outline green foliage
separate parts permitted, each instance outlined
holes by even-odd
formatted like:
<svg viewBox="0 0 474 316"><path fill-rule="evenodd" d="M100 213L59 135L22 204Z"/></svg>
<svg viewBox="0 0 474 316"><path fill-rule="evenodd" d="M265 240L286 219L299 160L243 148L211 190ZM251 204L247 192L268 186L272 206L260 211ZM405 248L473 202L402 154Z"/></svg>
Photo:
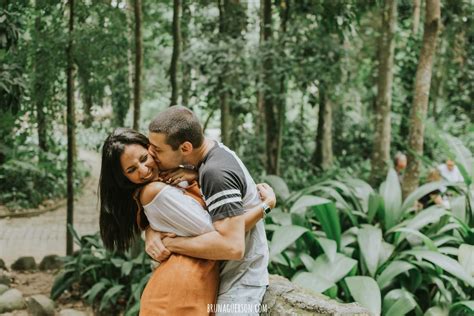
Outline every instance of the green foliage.
<svg viewBox="0 0 474 316"><path fill-rule="evenodd" d="M36 146L30 145L28 146L19 146L9 150L4 163L0 165L0 204L6 204L10 209L29 208L34 208L46 200L65 197L67 192L66 173L66 150L48 153L42 152L38 154ZM80 192L84 180L88 173L82 162L76 163L74 182L74 187L76 192Z"/></svg>
<svg viewBox="0 0 474 316"><path fill-rule="evenodd" d="M51 290L51 298L54 300L60 297L65 291L69 291L77 298L82 298L97 311L106 315L116 314L125 311L125 315L138 315L139 305L141 294L151 274L150 260L143 250L143 242L139 240L142 248L139 255L134 257L129 253L123 254L113 253L105 250L98 234L79 237L72 227L68 227L74 236L75 241L81 248L71 256L64 257L64 270L56 277Z"/></svg>
<svg viewBox="0 0 474 316"><path fill-rule="evenodd" d="M464 204L466 216L459 218L449 211L436 206L420 211L415 210L415 201L433 190L433 186L448 185L440 183L429 184L412 193L405 201L401 201L400 187L393 170L389 170L386 180L378 192L360 179L344 178L337 181L328 180L289 194L283 180L273 176L267 179L275 186L277 194L283 193L281 206L273 211L268 218L266 225L270 243L270 271L283 275L303 287L338 298L347 302L355 300L376 314L399 315L414 312L418 315L433 306L450 306L453 313L458 309L469 308L470 303L457 305L473 296L474 277L471 272L474 229L468 224L474 214L468 204ZM458 198L470 200L470 195L463 185L449 186L451 192L458 192Z"/></svg>

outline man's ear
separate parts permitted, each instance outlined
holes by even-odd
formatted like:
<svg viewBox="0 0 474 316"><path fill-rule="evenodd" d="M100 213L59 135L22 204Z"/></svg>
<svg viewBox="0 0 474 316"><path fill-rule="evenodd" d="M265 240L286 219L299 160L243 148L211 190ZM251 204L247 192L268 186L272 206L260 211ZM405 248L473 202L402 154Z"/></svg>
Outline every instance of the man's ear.
<svg viewBox="0 0 474 316"><path fill-rule="evenodd" d="M186 141L180 145L180 150L183 155L187 155L191 154L194 148L192 144L188 141Z"/></svg>

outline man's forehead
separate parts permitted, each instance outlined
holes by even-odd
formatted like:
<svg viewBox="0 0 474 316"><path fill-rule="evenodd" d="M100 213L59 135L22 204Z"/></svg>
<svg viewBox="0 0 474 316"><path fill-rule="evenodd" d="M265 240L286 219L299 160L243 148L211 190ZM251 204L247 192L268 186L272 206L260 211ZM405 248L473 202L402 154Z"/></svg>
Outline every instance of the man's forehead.
<svg viewBox="0 0 474 316"><path fill-rule="evenodd" d="M159 133L149 132L149 141L151 145L158 148L163 146L166 145L166 135L162 133Z"/></svg>

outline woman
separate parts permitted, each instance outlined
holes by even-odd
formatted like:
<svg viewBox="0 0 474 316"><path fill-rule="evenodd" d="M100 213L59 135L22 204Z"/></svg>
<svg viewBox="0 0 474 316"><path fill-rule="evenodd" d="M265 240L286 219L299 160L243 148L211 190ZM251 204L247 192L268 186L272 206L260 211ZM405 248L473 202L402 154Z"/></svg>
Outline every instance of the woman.
<svg viewBox="0 0 474 316"><path fill-rule="evenodd" d="M204 204L202 200L196 182L185 188L178 188L159 182L160 176L156 163L147 151L149 144L148 139L143 135L130 129L121 128L116 130L105 140L102 153L102 162L99 186L100 206L100 231L105 247L111 250L123 251L129 248L138 234L149 225L156 230L183 236L195 236L214 230L209 214L203 208ZM160 265L153 274L142 295L141 302L140 315L208 315L208 304L215 303L218 285L219 268L216 261L193 258L174 254ZM261 218L262 214L258 209L245 213L247 219Z"/></svg>

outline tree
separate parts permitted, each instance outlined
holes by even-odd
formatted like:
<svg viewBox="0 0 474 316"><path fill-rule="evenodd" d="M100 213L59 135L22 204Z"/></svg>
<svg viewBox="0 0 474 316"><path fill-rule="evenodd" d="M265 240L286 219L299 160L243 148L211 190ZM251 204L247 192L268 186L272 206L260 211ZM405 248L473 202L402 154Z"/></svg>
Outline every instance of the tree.
<svg viewBox="0 0 474 316"><path fill-rule="evenodd" d="M181 4L181 0L173 0L173 24L172 28L173 40L173 50L169 73L172 93L171 91L171 99L170 106L177 105L178 103L179 87L178 82L179 66L180 62L179 61L181 49L181 22L180 18Z"/></svg>
<svg viewBox="0 0 474 316"><path fill-rule="evenodd" d="M68 36L69 34L66 56L67 54L67 67L66 71L67 81L67 225L73 226L74 202L74 189L75 137L75 115L74 92L74 78L75 74L74 63L74 43L73 39L74 25L74 0L69 0L69 11ZM66 255L72 255L73 251L73 236L69 230L67 230L67 236Z"/></svg>
<svg viewBox="0 0 474 316"><path fill-rule="evenodd" d="M271 0L265 0L263 10L263 40L265 47L263 62L263 73L262 80L265 87L263 93L263 99L265 115L266 146L266 169L269 174L279 174L279 159L281 151L281 128L280 115L278 105L280 104L275 98L274 94L278 89L277 83L274 74L274 63L272 53L273 28L272 25L272 4Z"/></svg>
<svg viewBox="0 0 474 316"><path fill-rule="evenodd" d="M439 32L440 22L440 0L426 0L424 29L422 49L421 50L416 74L414 90L414 95L410 117L410 124L408 140L408 145L409 149L407 170L403 185L403 195L406 197L417 188L419 182L420 168L420 162L419 157L423 156L424 132L424 121L426 117L428 104L433 66L433 61L436 50L437 37Z"/></svg>
<svg viewBox="0 0 474 316"><path fill-rule="evenodd" d="M48 150L47 139L47 125L45 109L46 104L45 103L47 86L49 85L49 81L44 79L46 74L49 69L44 68L49 64L43 60L45 52L40 45L38 46L34 54L35 63L34 64L35 71L34 86L34 99L36 110L38 141L39 148L45 152ZM44 24L42 20L42 16L43 4L41 0L36 0L35 5L36 12L35 23L35 30L34 34L38 44L44 37L43 31L44 27Z"/></svg>
<svg viewBox="0 0 474 316"><path fill-rule="evenodd" d="M317 130L316 139L316 147L313 159L316 166L324 170L328 169L332 165L333 161L332 134L332 125L333 105L327 94L326 88L324 85L320 85L319 90L319 109Z"/></svg>
<svg viewBox="0 0 474 316"><path fill-rule="evenodd" d="M182 16L181 21L182 29L181 36L182 48L183 52L189 49L190 25L191 19L190 0L182 0ZM188 63L184 63L182 66L182 83L181 87L182 93L182 105L188 107L189 105L189 96L191 88L191 65Z"/></svg>
<svg viewBox="0 0 474 316"><path fill-rule="evenodd" d="M133 112L133 129L139 130L140 111L141 99L141 81L143 65L143 51L142 20L142 5L141 0L135 0L134 5L135 27L135 71L134 90L133 105L134 103Z"/></svg>
<svg viewBox="0 0 474 316"><path fill-rule="evenodd" d="M371 167L372 167L370 181L374 185L378 185L386 176L390 159L391 127L391 112L392 94L393 72L394 49L395 45L395 32L397 16L397 0L385 0L382 14L382 28L379 47L380 47L378 73L378 92L376 101L375 128L374 140L372 152Z"/></svg>

